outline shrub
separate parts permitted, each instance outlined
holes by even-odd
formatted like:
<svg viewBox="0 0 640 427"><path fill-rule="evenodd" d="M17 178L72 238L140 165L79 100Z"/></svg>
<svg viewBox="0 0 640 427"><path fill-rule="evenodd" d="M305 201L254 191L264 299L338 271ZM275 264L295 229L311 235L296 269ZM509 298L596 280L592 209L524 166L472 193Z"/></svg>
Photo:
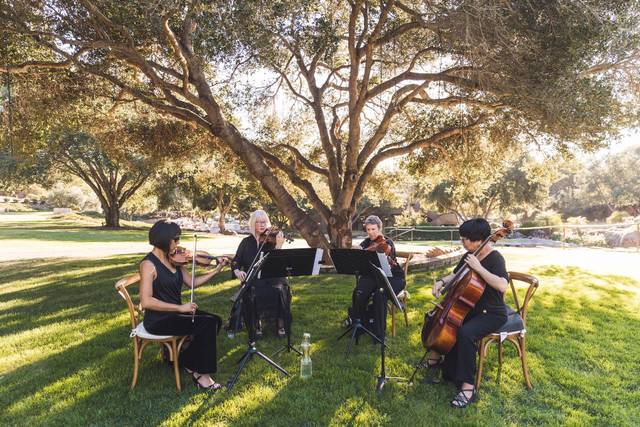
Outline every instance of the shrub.
<svg viewBox="0 0 640 427"><path fill-rule="evenodd" d="M612 224L625 222L632 217L625 211L614 211L608 218L607 216L606 222Z"/></svg>

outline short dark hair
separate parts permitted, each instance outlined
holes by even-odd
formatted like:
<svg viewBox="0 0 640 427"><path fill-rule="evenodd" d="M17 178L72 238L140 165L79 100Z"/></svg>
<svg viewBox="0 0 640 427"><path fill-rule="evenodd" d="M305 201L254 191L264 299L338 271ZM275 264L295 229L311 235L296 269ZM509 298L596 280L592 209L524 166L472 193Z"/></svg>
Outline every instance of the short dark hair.
<svg viewBox="0 0 640 427"><path fill-rule="evenodd" d="M460 236L472 241L482 241L491 235L491 228L487 220L483 218L475 218L466 221L462 223L459 227L459 232Z"/></svg>
<svg viewBox="0 0 640 427"><path fill-rule="evenodd" d="M149 230L149 243L154 246L157 247L165 252L169 252L170 245L170 241L178 238L181 234L181 230L179 225L166 219L163 219L156 222Z"/></svg>

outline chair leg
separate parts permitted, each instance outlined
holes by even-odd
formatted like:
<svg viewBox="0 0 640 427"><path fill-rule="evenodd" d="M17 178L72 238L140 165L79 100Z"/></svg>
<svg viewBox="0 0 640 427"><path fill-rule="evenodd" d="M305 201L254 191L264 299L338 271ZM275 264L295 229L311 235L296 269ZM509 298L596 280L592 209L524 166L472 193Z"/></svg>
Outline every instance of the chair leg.
<svg viewBox="0 0 640 427"><path fill-rule="evenodd" d="M395 315L396 309L394 304L393 303L390 305L391 325L391 336L394 337L396 336L396 322Z"/></svg>
<svg viewBox="0 0 640 427"><path fill-rule="evenodd" d="M407 307L407 301L406 299L403 303L403 308L404 308L403 312L405 321L405 326L407 327L409 326L408 322Z"/></svg>
<svg viewBox="0 0 640 427"><path fill-rule="evenodd" d="M179 359L177 351L177 346L176 339L173 339L171 342L172 353L174 357L173 358L173 364L176 383L176 384L178 391L181 391L181 385L179 369Z"/></svg>
<svg viewBox="0 0 640 427"><path fill-rule="evenodd" d="M498 367L497 380L499 383L501 376L501 372L503 360L503 343L500 339L498 342Z"/></svg>
<svg viewBox="0 0 640 427"><path fill-rule="evenodd" d="M139 353L138 346L139 348L138 341L138 337L134 335L133 339L134 345L134 367L133 376L131 384L130 389L132 389L136 386L139 366L139 356L138 351Z"/></svg>
<svg viewBox="0 0 640 427"><path fill-rule="evenodd" d="M518 337L519 346L521 355L521 359L523 372L526 384L528 389L533 389L532 384L530 378L526 357L525 336L521 337Z"/></svg>
<svg viewBox="0 0 640 427"><path fill-rule="evenodd" d="M486 349L485 345L486 337L480 340L479 346L478 367L476 375L476 382L475 386L477 391L480 387L485 357L486 355Z"/></svg>

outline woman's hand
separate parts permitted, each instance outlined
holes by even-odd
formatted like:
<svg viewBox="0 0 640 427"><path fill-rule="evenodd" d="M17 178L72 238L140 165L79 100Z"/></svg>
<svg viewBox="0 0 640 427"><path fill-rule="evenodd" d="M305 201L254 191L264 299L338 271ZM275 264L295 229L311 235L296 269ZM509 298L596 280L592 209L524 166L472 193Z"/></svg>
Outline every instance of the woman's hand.
<svg viewBox="0 0 640 427"><path fill-rule="evenodd" d="M469 254L466 259L466 262L469 267L476 272L480 272L483 268L480 262L475 255L471 254Z"/></svg>
<svg viewBox="0 0 640 427"><path fill-rule="evenodd" d="M444 282L441 280L437 280L436 282L435 280L432 290L432 295L437 298L441 297L440 296L441 290L444 285Z"/></svg>
<svg viewBox="0 0 640 427"><path fill-rule="evenodd" d="M195 312L197 308L197 304L192 302L189 302L178 306L178 312L186 314L189 313L195 313Z"/></svg>
<svg viewBox="0 0 640 427"><path fill-rule="evenodd" d="M236 269L235 271L234 269L234 274L240 281L244 281L244 280L246 277L246 272L242 271L243 270Z"/></svg>
<svg viewBox="0 0 640 427"><path fill-rule="evenodd" d="M281 248L285 240L284 237L284 235L281 230L276 236L276 248Z"/></svg>

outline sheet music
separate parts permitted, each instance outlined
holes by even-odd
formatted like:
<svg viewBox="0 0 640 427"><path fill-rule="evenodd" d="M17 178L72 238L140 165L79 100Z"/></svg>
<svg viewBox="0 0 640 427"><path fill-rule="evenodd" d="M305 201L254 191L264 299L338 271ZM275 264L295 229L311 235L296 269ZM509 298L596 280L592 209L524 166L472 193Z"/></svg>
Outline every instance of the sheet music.
<svg viewBox="0 0 640 427"><path fill-rule="evenodd" d="M394 304L399 310L401 312L405 311L404 310L402 305L398 299L383 269L374 265L375 264L371 263L372 267L376 268L380 273L380 277L385 280L384 281L387 288L388 293Z"/></svg>
<svg viewBox="0 0 640 427"><path fill-rule="evenodd" d="M377 253L378 258L384 274L388 277L392 277L392 274L390 266L388 262L387 256L383 253Z"/></svg>
<svg viewBox="0 0 640 427"><path fill-rule="evenodd" d="M316 248L316 252L313 266L312 275L318 275L320 271L320 263L322 259L323 253L323 249L319 248Z"/></svg>

